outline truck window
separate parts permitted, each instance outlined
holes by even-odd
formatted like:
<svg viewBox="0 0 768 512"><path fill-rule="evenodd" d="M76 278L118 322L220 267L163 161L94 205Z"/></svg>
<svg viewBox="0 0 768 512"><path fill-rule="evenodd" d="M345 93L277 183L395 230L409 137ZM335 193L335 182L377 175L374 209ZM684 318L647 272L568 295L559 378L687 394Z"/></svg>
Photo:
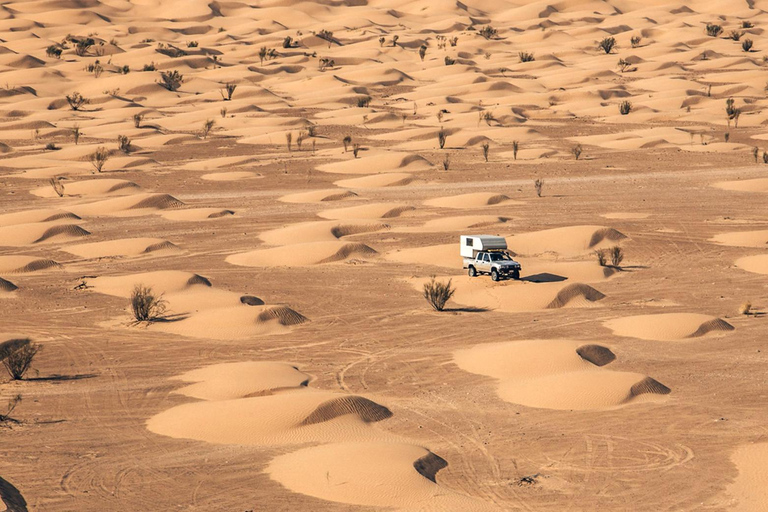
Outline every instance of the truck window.
<svg viewBox="0 0 768 512"><path fill-rule="evenodd" d="M488 255L487 253L483 255L483 261L487 263L490 262L489 253Z"/></svg>
<svg viewBox="0 0 768 512"><path fill-rule="evenodd" d="M466 246L471 247L473 246L473 240L471 238L467 238L465 241Z"/></svg>

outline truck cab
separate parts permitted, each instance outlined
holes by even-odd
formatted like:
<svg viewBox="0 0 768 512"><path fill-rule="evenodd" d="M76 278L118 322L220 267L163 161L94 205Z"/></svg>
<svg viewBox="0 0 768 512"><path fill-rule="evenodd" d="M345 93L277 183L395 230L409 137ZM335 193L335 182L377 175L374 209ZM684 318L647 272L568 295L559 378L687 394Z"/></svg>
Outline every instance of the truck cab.
<svg viewBox="0 0 768 512"><path fill-rule="evenodd" d="M463 268L467 269L469 277L475 277L480 274L489 274L494 282L505 278L520 279L521 264L513 260L507 249L506 240L502 237L486 235L467 235L461 237L461 254L464 260Z"/></svg>

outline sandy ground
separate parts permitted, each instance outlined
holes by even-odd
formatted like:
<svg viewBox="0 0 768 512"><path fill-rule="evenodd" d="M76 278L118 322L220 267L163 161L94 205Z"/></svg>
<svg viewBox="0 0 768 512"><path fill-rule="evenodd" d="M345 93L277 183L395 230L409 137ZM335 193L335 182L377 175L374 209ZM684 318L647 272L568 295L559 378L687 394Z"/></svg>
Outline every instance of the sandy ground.
<svg viewBox="0 0 768 512"><path fill-rule="evenodd" d="M23 400L0 427L0 500L10 512L157 510L768 510L766 442L768 263L765 70L768 51L766 1L597 0L468 2L428 1L262 2L48 0L2 3L0 21L0 343L24 337L43 345L24 381L0 380L0 404L19 394ZM522 280L494 283L486 276L470 279L460 267L459 234L503 235L523 266ZM149 324L132 322L128 299L136 284L165 295L167 317ZM433 312L420 293L432 275L457 287L446 311ZM626 256L618 267L600 267L594 251L619 246ZM177 91L160 86L162 71L184 75ZM90 101L75 111L64 97L77 91ZM89 160L101 147L110 155L100 171ZM608 55L596 45L611 35L618 45ZM706 23L722 24L722 34L708 36ZM632 101L630 114L619 113L621 101ZM725 113L728 97L739 115ZM131 139L122 152L117 137ZM749 301L752 315L738 312Z"/></svg>

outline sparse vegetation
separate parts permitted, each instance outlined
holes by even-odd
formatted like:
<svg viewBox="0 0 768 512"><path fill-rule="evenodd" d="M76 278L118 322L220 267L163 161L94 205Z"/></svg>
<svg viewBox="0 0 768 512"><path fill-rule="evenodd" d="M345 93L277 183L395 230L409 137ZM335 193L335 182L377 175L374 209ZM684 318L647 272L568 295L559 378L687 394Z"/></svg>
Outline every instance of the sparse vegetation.
<svg viewBox="0 0 768 512"><path fill-rule="evenodd" d="M372 98L369 96L362 96L357 98L357 106L361 108L367 108L371 105L370 104Z"/></svg>
<svg viewBox="0 0 768 512"><path fill-rule="evenodd" d="M32 363L34 358L41 348L41 346L26 339L26 343L20 344L15 350L11 350L2 360L4 366L13 380L21 380L29 369Z"/></svg>
<svg viewBox="0 0 768 512"><path fill-rule="evenodd" d="M64 197L64 185L58 177L51 177L48 182L58 197Z"/></svg>
<svg viewBox="0 0 768 512"><path fill-rule="evenodd" d="M419 49L419 54L421 61L423 61L425 57L427 50L427 48L426 44L422 44Z"/></svg>
<svg viewBox="0 0 768 512"><path fill-rule="evenodd" d="M11 422L18 423L18 421L14 419L10 416L19 403L22 401L22 397L19 393L13 397L14 398L9 399L5 413L0 414L0 424L7 422Z"/></svg>
<svg viewBox="0 0 768 512"><path fill-rule="evenodd" d="M488 162L490 146L488 142L484 142L482 145L482 149L483 155L485 162Z"/></svg>
<svg viewBox="0 0 768 512"><path fill-rule="evenodd" d="M578 144L572 148L571 152L574 156L576 160L580 160L579 159L583 151L581 144Z"/></svg>
<svg viewBox="0 0 768 512"><path fill-rule="evenodd" d="M445 131L441 129L438 133L438 140L440 149L443 149L445 145L446 141L446 133Z"/></svg>
<svg viewBox="0 0 768 512"><path fill-rule="evenodd" d="M522 51L520 52L519 53L519 57L521 62L530 62L535 61L535 59L534 54L529 52Z"/></svg>
<svg viewBox="0 0 768 512"><path fill-rule="evenodd" d="M399 35L394 35L392 39L392 46L396 48L397 42L399 39Z"/></svg>
<svg viewBox="0 0 768 512"><path fill-rule="evenodd" d="M346 135L343 139L342 142L344 147L344 151L345 153L348 152L348 148L349 146L352 142L352 138L350 135Z"/></svg>
<svg viewBox="0 0 768 512"><path fill-rule="evenodd" d="M762 157L764 164L768 164L768 152L764 151Z"/></svg>
<svg viewBox="0 0 768 512"><path fill-rule="evenodd" d="M745 20L741 23L742 28L747 29L753 28L754 26L752 22Z"/></svg>
<svg viewBox="0 0 768 512"><path fill-rule="evenodd" d="M285 136L286 138L286 143L288 151L291 152L292 150L292 140L293 136L292 132L286 132Z"/></svg>
<svg viewBox="0 0 768 512"><path fill-rule="evenodd" d="M605 52L606 54L610 54L615 47L616 49L616 42L614 37L606 37L598 43L598 48Z"/></svg>
<svg viewBox="0 0 768 512"><path fill-rule="evenodd" d="M76 125L71 129L75 145L79 144L79 139L82 133L80 128L79 125Z"/></svg>
<svg viewBox="0 0 768 512"><path fill-rule="evenodd" d="M384 36L380 36L379 39L380 47L383 47L384 43L385 43L386 39Z"/></svg>
<svg viewBox="0 0 768 512"><path fill-rule="evenodd" d="M96 151L92 153L88 156L88 160L97 172L101 173L105 164L108 160L110 155L107 149L103 147L99 147Z"/></svg>
<svg viewBox="0 0 768 512"><path fill-rule="evenodd" d="M178 90L182 84L184 80L183 75L176 70L171 71L161 71L161 80L160 84L169 91L174 92Z"/></svg>
<svg viewBox="0 0 768 512"><path fill-rule="evenodd" d="M439 282L432 276L431 280L424 284L423 293L425 298L435 311L443 311L448 301L454 295L455 290L452 286L452 281L450 278L447 283Z"/></svg>
<svg viewBox="0 0 768 512"><path fill-rule="evenodd" d="M151 287L146 287L138 283L134 288L131 294L130 299L131 311L136 322L150 322L158 320L162 318L167 310L167 301L163 299L163 295L155 295Z"/></svg>
<svg viewBox="0 0 768 512"><path fill-rule="evenodd" d="M138 113L133 115L133 120L135 128L139 129L144 118L144 114Z"/></svg>
<svg viewBox="0 0 768 512"><path fill-rule="evenodd" d="M88 37L86 38L71 38L70 40L74 43L74 47L76 55L83 57L88 51L95 43L94 39Z"/></svg>
<svg viewBox="0 0 768 512"><path fill-rule="evenodd" d="M73 111L78 111L84 106L90 103L89 99L82 96L79 92L75 91L70 95L65 96L66 100Z"/></svg>
<svg viewBox="0 0 768 512"><path fill-rule="evenodd" d="M194 41L191 41L187 42L187 47L190 48L197 48L198 46L198 42L193 40Z"/></svg>
<svg viewBox="0 0 768 512"><path fill-rule="evenodd" d="M490 25L487 25L481 29L478 33L480 35L486 39L489 40L495 38L497 35L498 31Z"/></svg>
<svg viewBox="0 0 768 512"><path fill-rule="evenodd" d="M616 268L619 268L624 258L623 249L619 246L615 246L609 249L609 253L611 261L611 265Z"/></svg>
<svg viewBox="0 0 768 512"><path fill-rule="evenodd" d="M227 113L227 109L226 107L222 107L220 110L220 115L222 118L222 119L226 118Z"/></svg>
<svg viewBox="0 0 768 512"><path fill-rule="evenodd" d="M633 107L632 103L628 100L623 100L619 105L619 112L623 115L627 115L632 111Z"/></svg>
<svg viewBox="0 0 768 512"><path fill-rule="evenodd" d="M118 140L118 149L122 152L126 154L130 152L131 148L131 141L128 136L122 135L118 135L117 142Z"/></svg>
<svg viewBox="0 0 768 512"><path fill-rule="evenodd" d="M353 154L354 158L358 158L358 154L360 150L361 149L360 144L355 143L353 146Z"/></svg>
<svg viewBox="0 0 768 512"><path fill-rule="evenodd" d="M741 45L744 52L748 52L752 51L753 45L753 41L750 39L745 39L742 43Z"/></svg>
<svg viewBox="0 0 768 512"><path fill-rule="evenodd" d="M604 249L598 249L594 251L594 253L597 258L598 262L601 267L605 267L607 264L607 251Z"/></svg>
<svg viewBox="0 0 768 512"><path fill-rule="evenodd" d="M321 71L325 71L328 68L334 68L335 66L335 62L333 59L327 58L320 58L319 61L319 67Z"/></svg>
<svg viewBox="0 0 768 512"><path fill-rule="evenodd" d="M519 141L515 140L513 142L512 140L513 155L513 159L516 160L517 160L518 151L519 149Z"/></svg>
<svg viewBox="0 0 768 512"><path fill-rule="evenodd" d="M458 38L459 37L455 36L449 39L448 40L448 41L451 47L455 47L457 46Z"/></svg>
<svg viewBox="0 0 768 512"><path fill-rule="evenodd" d="M283 41L282 46L285 49L293 48L293 40L291 36L286 36Z"/></svg>
<svg viewBox="0 0 768 512"><path fill-rule="evenodd" d="M49 57L53 58L60 59L63 51L62 47L59 45L50 45L46 50L46 55Z"/></svg>
<svg viewBox="0 0 768 512"><path fill-rule="evenodd" d="M328 43L329 48L330 48L333 42L338 42L334 39L333 35L333 32L323 29L322 29L315 35L320 38L327 41Z"/></svg>
<svg viewBox="0 0 768 512"><path fill-rule="evenodd" d="M716 24L707 23L706 28L706 33L711 37L717 37L721 34L723 30L721 26Z"/></svg>
<svg viewBox="0 0 768 512"><path fill-rule="evenodd" d="M627 71L631 67L631 63L623 58L620 58L620 59L617 66L619 69L621 73L623 73Z"/></svg>
<svg viewBox="0 0 768 512"><path fill-rule="evenodd" d="M203 139L207 139L207 138L215 124L215 120L213 119L207 119L204 123L202 128L201 133Z"/></svg>
<svg viewBox="0 0 768 512"><path fill-rule="evenodd" d="M237 85L232 83L227 83L224 87L220 92L222 97L225 101L231 101L233 94L237 87Z"/></svg>
<svg viewBox="0 0 768 512"><path fill-rule="evenodd" d="M756 164L757 162L758 164L759 149L758 147L753 147L753 156Z"/></svg>
<svg viewBox="0 0 768 512"><path fill-rule="evenodd" d="M541 197L543 189L544 182L541 178L537 178L534 183L535 190L537 197Z"/></svg>
<svg viewBox="0 0 768 512"><path fill-rule="evenodd" d="M744 34L745 34L745 32L737 30L732 30L729 35L728 38L734 41L739 41Z"/></svg>
<svg viewBox="0 0 768 512"><path fill-rule="evenodd" d="M443 168L445 171L449 170L450 164L450 154L446 154L443 159L442 164Z"/></svg>
<svg viewBox="0 0 768 512"><path fill-rule="evenodd" d="M726 143L728 143L730 138L730 134L729 132L725 132L724 135L724 139Z"/></svg>
<svg viewBox="0 0 768 512"><path fill-rule="evenodd" d="M456 60L448 56L445 56L444 61L446 66L453 65L455 64Z"/></svg>
<svg viewBox="0 0 768 512"><path fill-rule="evenodd" d="M751 315L752 305L750 301L746 301L739 306L738 310L738 314L741 315Z"/></svg>
<svg viewBox="0 0 768 512"><path fill-rule="evenodd" d="M642 39L641 36L632 36L630 40L631 46L633 48L637 48L639 45Z"/></svg>
<svg viewBox="0 0 768 512"><path fill-rule="evenodd" d="M53 151L59 150L62 149L53 142L48 142L45 147L46 150Z"/></svg>
<svg viewBox="0 0 768 512"><path fill-rule="evenodd" d="M151 63L143 65L143 71L147 72L150 71L156 71L156 67L154 62L151 62Z"/></svg>

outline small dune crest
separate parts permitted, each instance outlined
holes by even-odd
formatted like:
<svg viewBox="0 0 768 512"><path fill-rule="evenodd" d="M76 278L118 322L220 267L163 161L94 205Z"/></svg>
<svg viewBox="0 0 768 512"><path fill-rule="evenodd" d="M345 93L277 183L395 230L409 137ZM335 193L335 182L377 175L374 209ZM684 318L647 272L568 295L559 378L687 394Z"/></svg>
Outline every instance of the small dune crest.
<svg viewBox="0 0 768 512"><path fill-rule="evenodd" d="M131 181L119 179L111 179L106 178L98 179L75 181L65 180L60 183L63 185L63 195L68 196L89 197L113 195L125 195L137 193L140 189L139 185ZM39 197L50 198L56 198L58 195L50 185L32 190L31 193Z"/></svg>
<svg viewBox="0 0 768 512"><path fill-rule="evenodd" d="M357 242L329 241L290 245L252 251L231 255L226 258L227 262L234 265L256 267L297 267L345 261L352 257L365 258L376 256L378 252L365 244Z"/></svg>
<svg viewBox="0 0 768 512"><path fill-rule="evenodd" d="M330 189L332 190L316 190L286 195L279 198L280 201L288 203L305 203L328 202L339 201L352 198L357 197L357 194L349 190Z"/></svg>
<svg viewBox="0 0 768 512"><path fill-rule="evenodd" d="M75 224L66 224L35 223L33 224L18 224L0 228L0 246L20 247L44 243L62 242L90 235L91 233L83 228Z"/></svg>
<svg viewBox="0 0 768 512"><path fill-rule="evenodd" d="M409 171L407 172L422 171L432 169L432 164L420 155L407 153L384 152L361 158L357 158L339 162L333 162L318 166L317 170L330 173L341 174L360 174L383 173Z"/></svg>
<svg viewBox="0 0 768 512"><path fill-rule="evenodd" d="M583 359L599 367L604 366L614 361L616 358L615 354L609 349L600 345L590 344L581 346L576 349L576 353Z"/></svg>
<svg viewBox="0 0 768 512"><path fill-rule="evenodd" d="M265 243L278 246L294 245L300 243L307 243L329 241L335 241L343 237L389 229L390 225L385 223L362 220L358 221L351 220L346 222L330 221L315 221L305 222L289 225L285 227L263 232L259 236Z"/></svg>
<svg viewBox="0 0 768 512"><path fill-rule="evenodd" d="M604 299L606 296L594 288L588 285L580 283L574 283L566 286L556 293L555 297L544 309L554 309L577 305L582 306Z"/></svg>
<svg viewBox="0 0 768 512"><path fill-rule="evenodd" d="M630 396L629 400L644 394L648 394L665 395L671 393L671 389L650 377L646 377L633 385L630 389Z"/></svg>
<svg viewBox="0 0 768 512"><path fill-rule="evenodd" d="M416 210L412 206L394 203L375 203L345 208L341 208L322 211L317 215L323 218L335 220L350 219L380 219L395 218L400 216L406 212Z"/></svg>
<svg viewBox="0 0 768 512"><path fill-rule="evenodd" d="M553 253L565 256L582 256L600 248L604 248L619 244L629 238L613 228L598 226L590 226L571 226L515 235L507 238L507 243L512 250L521 255L538 255L546 253Z"/></svg>
<svg viewBox="0 0 768 512"><path fill-rule="evenodd" d="M114 215L143 215L153 211L161 211L179 209L186 205L185 203L168 194L138 193L129 196L112 198L84 204L73 205L70 209L78 215L86 217L91 216Z"/></svg>
<svg viewBox="0 0 768 512"><path fill-rule="evenodd" d="M416 471L425 478L436 484L436 476L438 472L448 466L448 462L441 457L431 452L430 452L413 462L413 466Z"/></svg>
<svg viewBox="0 0 768 512"><path fill-rule="evenodd" d="M265 393L274 390L293 388L299 388L308 384L309 376L289 363L260 361L248 361L242 362L216 364L190 371L172 379L191 384L177 390L174 393L209 401L228 400L247 397Z"/></svg>
<svg viewBox="0 0 768 512"><path fill-rule="evenodd" d="M59 263L50 259L43 259L26 256L0 256L0 272L11 274L19 274L36 272L51 269L59 269L64 267Z"/></svg>
<svg viewBox="0 0 768 512"><path fill-rule="evenodd" d="M70 224L53 226L47 229L35 240L31 243L38 243L51 240L55 238L62 239L76 238L90 235L91 233L79 226Z"/></svg>
<svg viewBox="0 0 768 512"><path fill-rule="evenodd" d="M338 417L350 414L355 415L366 423L379 422L391 417L392 413L389 409L370 400L359 396L341 396L327 401L321 404L298 425L303 426L330 421Z"/></svg>
<svg viewBox="0 0 768 512"><path fill-rule="evenodd" d="M9 281L2 278L0 278L0 293L9 293L14 291L18 289L16 285Z"/></svg>
<svg viewBox="0 0 768 512"><path fill-rule="evenodd" d="M176 221L205 221L213 219L217 219L235 216L235 211L229 209L207 208L192 208L190 209L180 209L165 211L161 212L161 216L166 219Z"/></svg>
<svg viewBox="0 0 768 512"><path fill-rule="evenodd" d="M671 341L688 339L727 333L735 329L731 324L719 318L702 314L688 313L664 313L660 314L644 315L617 318L606 321L604 325L613 331L616 335L650 340Z"/></svg>
<svg viewBox="0 0 768 512"><path fill-rule="evenodd" d="M178 246L166 240L155 238L135 238L131 239L122 239L76 245L65 248L66 252L85 258L129 257L143 256L160 253L164 251L179 251Z"/></svg>
<svg viewBox="0 0 768 512"><path fill-rule="evenodd" d="M287 326L298 325L307 322L308 318L294 310L286 306L272 306L259 313L256 318L256 322L264 323L269 322L275 322L283 326Z"/></svg>
<svg viewBox="0 0 768 512"><path fill-rule="evenodd" d="M513 205L522 204L521 202L512 200L509 196L502 194L486 192L480 192L478 193L471 193L452 196L441 197L424 201L425 206L458 209L478 208L503 204L506 205Z"/></svg>
<svg viewBox="0 0 768 512"><path fill-rule="evenodd" d="M354 188L379 188L404 186L412 183L415 179L412 174L406 173L383 173L340 180L333 183L339 187Z"/></svg>
<svg viewBox="0 0 768 512"><path fill-rule="evenodd" d="M66 220L81 220L80 217L68 211L56 209L34 209L4 214L0 215L0 227L11 226L21 224L29 224L42 223Z"/></svg>

